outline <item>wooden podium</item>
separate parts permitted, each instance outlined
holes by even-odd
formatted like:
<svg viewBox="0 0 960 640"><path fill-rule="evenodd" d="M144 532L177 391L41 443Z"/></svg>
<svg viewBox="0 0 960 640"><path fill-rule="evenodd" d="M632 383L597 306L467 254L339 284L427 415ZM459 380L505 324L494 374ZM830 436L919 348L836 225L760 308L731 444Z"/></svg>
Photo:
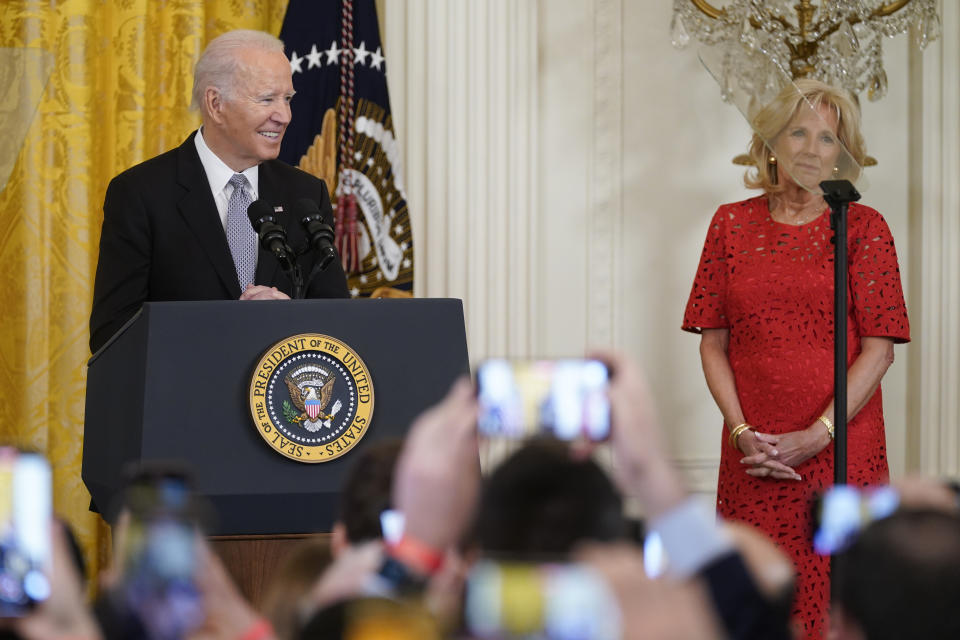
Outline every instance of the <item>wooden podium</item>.
<svg viewBox="0 0 960 640"><path fill-rule="evenodd" d="M461 301L453 299L384 299L372 300L223 301L149 303L89 360L82 474L96 510L108 510L120 494L125 466L140 461L176 461L192 470L194 485L213 507L217 515L209 533L221 550L229 548L227 562L247 596L257 600L253 584L268 572L291 539L329 531L336 516L340 487L356 453L380 439L402 437L417 414L440 400L457 377L469 372ZM274 343L305 332L331 336L351 346L370 370L375 399L372 417L365 436L343 456L320 464L305 464L292 460L271 449L255 428L249 405L250 384L258 360Z"/></svg>

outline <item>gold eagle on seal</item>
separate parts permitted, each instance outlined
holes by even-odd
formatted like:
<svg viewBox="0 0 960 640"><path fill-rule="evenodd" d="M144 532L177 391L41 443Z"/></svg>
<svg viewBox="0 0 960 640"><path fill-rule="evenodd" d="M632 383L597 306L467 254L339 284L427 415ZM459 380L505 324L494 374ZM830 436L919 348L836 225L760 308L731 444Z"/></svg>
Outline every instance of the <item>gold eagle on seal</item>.
<svg viewBox="0 0 960 640"><path fill-rule="evenodd" d="M325 413L333 394L334 384L337 378L330 376L321 385L314 375L309 375L315 367L307 367L311 371L291 372L284 379L294 406L302 413L291 420L309 431L314 432L319 430L321 426L330 428L332 421L341 408L341 403L338 399L331 409L330 415Z"/></svg>

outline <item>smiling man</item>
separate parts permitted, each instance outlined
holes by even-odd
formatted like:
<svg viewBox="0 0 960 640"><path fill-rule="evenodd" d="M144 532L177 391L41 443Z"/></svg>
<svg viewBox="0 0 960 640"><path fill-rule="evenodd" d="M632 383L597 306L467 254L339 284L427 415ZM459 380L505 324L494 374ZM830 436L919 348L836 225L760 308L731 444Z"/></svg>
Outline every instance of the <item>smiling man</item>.
<svg viewBox="0 0 960 640"><path fill-rule="evenodd" d="M290 66L281 41L267 33L239 29L222 35L210 42L195 66L192 108L200 110L202 127L176 148L124 171L113 179L107 189L90 327L90 348L95 352L147 301L240 299L245 300L284 299L292 292L292 284L274 257L260 248L246 212L250 203L259 199L288 211L301 197L315 201L331 227L334 219L325 182L277 160L283 135L291 118L292 83ZM306 298L348 297L346 278L337 259L308 284ZM298 221L287 225L288 243L295 249L307 244ZM312 272L312 253L299 258L304 275Z"/></svg>

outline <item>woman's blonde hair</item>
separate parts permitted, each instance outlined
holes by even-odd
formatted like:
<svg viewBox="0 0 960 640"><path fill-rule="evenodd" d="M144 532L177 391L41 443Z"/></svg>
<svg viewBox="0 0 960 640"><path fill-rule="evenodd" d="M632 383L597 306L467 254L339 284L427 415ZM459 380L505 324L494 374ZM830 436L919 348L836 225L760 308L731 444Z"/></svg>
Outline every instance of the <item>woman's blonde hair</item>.
<svg viewBox="0 0 960 640"><path fill-rule="evenodd" d="M853 179L858 177L867 152L860 128L860 108L847 92L817 80L801 78L788 86L756 115L753 122L754 131L748 153L757 167L747 171L744 176L745 185L749 188L763 190L767 193L775 193L784 189L783 181L777 179L777 164L771 161L773 154L768 143L772 144L794 117L803 103L807 103L815 109L824 104L833 109L838 117L838 137L848 153L842 153L837 162L838 175Z"/></svg>

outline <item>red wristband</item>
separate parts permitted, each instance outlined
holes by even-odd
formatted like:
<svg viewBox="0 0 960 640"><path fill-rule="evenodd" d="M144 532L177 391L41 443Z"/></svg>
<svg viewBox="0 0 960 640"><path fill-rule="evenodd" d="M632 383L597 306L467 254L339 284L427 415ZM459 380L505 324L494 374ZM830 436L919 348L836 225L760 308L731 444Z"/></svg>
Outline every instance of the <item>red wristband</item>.
<svg viewBox="0 0 960 640"><path fill-rule="evenodd" d="M236 640L264 640L265 638L274 637L274 630L270 622L265 618L259 618Z"/></svg>
<svg viewBox="0 0 960 640"><path fill-rule="evenodd" d="M442 566L444 559L444 553L410 536L405 535L396 543L389 546L388 551L393 558L422 575L430 575L434 573Z"/></svg>

